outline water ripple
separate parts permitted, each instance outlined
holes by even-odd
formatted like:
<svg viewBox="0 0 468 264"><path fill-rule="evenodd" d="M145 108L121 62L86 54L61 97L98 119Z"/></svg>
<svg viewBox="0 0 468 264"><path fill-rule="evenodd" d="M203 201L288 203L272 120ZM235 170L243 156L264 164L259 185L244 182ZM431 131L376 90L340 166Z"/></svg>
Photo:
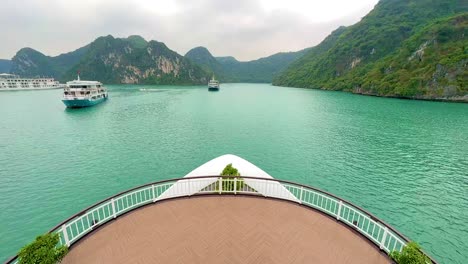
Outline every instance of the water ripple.
<svg viewBox="0 0 468 264"><path fill-rule="evenodd" d="M332 192L370 211L422 245L424 249L442 263L465 263L468 258L467 248L468 242L468 105L400 100L359 96L342 93L272 87L268 85L224 84L220 93L208 93L204 87L113 86L110 90L110 101L92 108L77 110L64 110L59 91L2 93L0 97L0 208L0 260L5 259L37 235L46 231L55 224L91 204L115 193L147 182L182 176L200 164L221 154L232 153L250 160L275 177L311 185ZM161 90L157 92L140 92L140 88Z"/></svg>

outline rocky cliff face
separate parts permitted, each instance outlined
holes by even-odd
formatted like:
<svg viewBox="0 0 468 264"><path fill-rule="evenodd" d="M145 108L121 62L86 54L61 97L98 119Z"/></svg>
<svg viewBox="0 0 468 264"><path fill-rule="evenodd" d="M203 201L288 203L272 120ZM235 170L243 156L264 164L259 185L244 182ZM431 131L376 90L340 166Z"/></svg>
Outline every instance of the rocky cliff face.
<svg viewBox="0 0 468 264"><path fill-rule="evenodd" d="M51 59L43 54L30 48L24 48L19 50L12 60L11 72L19 75L23 77L49 76L53 77L57 77L58 74L55 68L52 64Z"/></svg>
<svg viewBox="0 0 468 264"><path fill-rule="evenodd" d="M44 76L58 78L62 77L64 73L80 60L83 55L87 50L89 46L86 46L71 52L52 57L47 56L31 48L24 48L18 51L14 57L12 58L10 71L23 77L31 77Z"/></svg>
<svg viewBox="0 0 468 264"><path fill-rule="evenodd" d="M468 56L466 51L468 28L468 13L463 14L439 20L432 23L407 40L397 52L376 63L362 78L361 82L353 88L353 92L373 95L435 100L468 101Z"/></svg>
<svg viewBox="0 0 468 264"><path fill-rule="evenodd" d="M445 29L438 31L434 31L429 28L442 20L451 18L461 14L466 14L468 6L463 4L461 0L442 0L438 1L426 0L381 0L372 11L358 23L347 28L325 52L317 53L313 49L301 59L293 64L272 83L276 85L334 90L341 90L372 95L412 98L421 99L452 100L444 95L452 94L453 101L466 94L466 81L459 81L464 77L458 73L464 70L464 61L461 57L459 48L466 47L466 35L457 35L452 31L466 31L466 29L457 29L455 24L445 23ZM424 37L426 33L440 36L445 42L438 41L434 42ZM460 36L464 37L465 45L460 44Z"/></svg>
<svg viewBox="0 0 468 264"><path fill-rule="evenodd" d="M99 38L91 44L89 50L77 65L73 66L65 75L69 78L73 78L75 72L80 71L83 78L99 80L108 83L143 84L205 84L208 80L208 74L199 67L195 65L180 55L166 47L163 42L151 41L147 42L140 37L134 36L124 39L115 38L111 36Z"/></svg>
<svg viewBox="0 0 468 264"><path fill-rule="evenodd" d="M155 41L147 41L138 36L131 36L127 38L116 38L110 36L100 37L88 45L73 52L53 57L46 56L39 52L29 48L22 49L14 57L12 63L12 72L26 77L43 76L51 76L63 81L71 80L76 78L76 74L79 70L82 79L97 80L105 83L146 84L204 84L208 82L208 73L182 56L171 50L163 43Z"/></svg>

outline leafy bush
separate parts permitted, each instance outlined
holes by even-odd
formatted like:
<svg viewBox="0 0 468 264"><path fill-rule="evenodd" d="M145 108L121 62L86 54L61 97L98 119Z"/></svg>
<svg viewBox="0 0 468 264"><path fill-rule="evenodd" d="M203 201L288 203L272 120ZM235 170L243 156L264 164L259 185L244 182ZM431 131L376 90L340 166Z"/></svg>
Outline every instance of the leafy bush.
<svg viewBox="0 0 468 264"><path fill-rule="evenodd" d="M232 164L228 164L223 170L221 173L222 176L240 176L240 174L236 168L232 167Z"/></svg>
<svg viewBox="0 0 468 264"><path fill-rule="evenodd" d="M234 186L233 175L236 179L236 191L242 190L244 184L243 180L240 176L240 174L236 168L232 167L232 164L228 164L223 170L221 173L221 176L228 176L222 179L222 191L234 191ZM219 190L218 187L217 185L217 190Z"/></svg>
<svg viewBox="0 0 468 264"><path fill-rule="evenodd" d="M54 264L60 262L68 252L68 248L65 246L61 246L57 247L59 240L59 234L55 233L50 233L43 235L39 236L31 243L22 248L19 253L19 264Z"/></svg>
<svg viewBox="0 0 468 264"><path fill-rule="evenodd" d="M430 259L427 256L423 254L419 245L415 242L410 242L403 248L402 252L394 251L389 254L390 256L396 263L401 264L422 264L431 263Z"/></svg>

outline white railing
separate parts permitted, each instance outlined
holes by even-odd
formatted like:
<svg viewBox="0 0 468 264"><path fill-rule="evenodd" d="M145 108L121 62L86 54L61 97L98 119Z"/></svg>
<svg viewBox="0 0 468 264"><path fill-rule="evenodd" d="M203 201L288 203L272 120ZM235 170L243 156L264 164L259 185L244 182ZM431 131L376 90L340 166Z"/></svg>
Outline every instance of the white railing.
<svg viewBox="0 0 468 264"><path fill-rule="evenodd" d="M71 217L55 227L49 232L57 232L60 237L60 245L71 245L97 227L132 210L157 201L195 195L218 194L238 194L270 197L295 202L322 212L330 216L354 229L374 243L382 250L388 253L395 250L400 252L409 240L389 225L357 206L329 193L310 187L299 184L279 180L250 177L238 177L202 176L198 177L175 179L147 184L121 193L106 199L94 205ZM17 263L17 255L5 263ZM251 187L256 186L257 190ZM437 262L431 259L433 263Z"/></svg>

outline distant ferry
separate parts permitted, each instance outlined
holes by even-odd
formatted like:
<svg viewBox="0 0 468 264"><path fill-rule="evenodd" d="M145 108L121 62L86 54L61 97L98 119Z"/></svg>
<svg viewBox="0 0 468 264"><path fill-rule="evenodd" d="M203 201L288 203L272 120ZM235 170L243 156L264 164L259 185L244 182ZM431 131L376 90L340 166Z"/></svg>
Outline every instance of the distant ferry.
<svg viewBox="0 0 468 264"><path fill-rule="evenodd" d="M17 75L12 74L2 73L0 76L0 91L26 90L35 90L56 89L60 89L65 87L65 85L60 83L52 78L22 78Z"/></svg>
<svg viewBox="0 0 468 264"><path fill-rule="evenodd" d="M81 81L78 74L78 79L73 81L67 82L64 90L62 102L69 108L79 108L92 106L100 103L108 99L108 94L107 90L102 83L95 81Z"/></svg>
<svg viewBox="0 0 468 264"><path fill-rule="evenodd" d="M219 85L220 87L219 81L215 80L214 75L210 81L209 80L208 86L208 90L211 91L219 91Z"/></svg>

